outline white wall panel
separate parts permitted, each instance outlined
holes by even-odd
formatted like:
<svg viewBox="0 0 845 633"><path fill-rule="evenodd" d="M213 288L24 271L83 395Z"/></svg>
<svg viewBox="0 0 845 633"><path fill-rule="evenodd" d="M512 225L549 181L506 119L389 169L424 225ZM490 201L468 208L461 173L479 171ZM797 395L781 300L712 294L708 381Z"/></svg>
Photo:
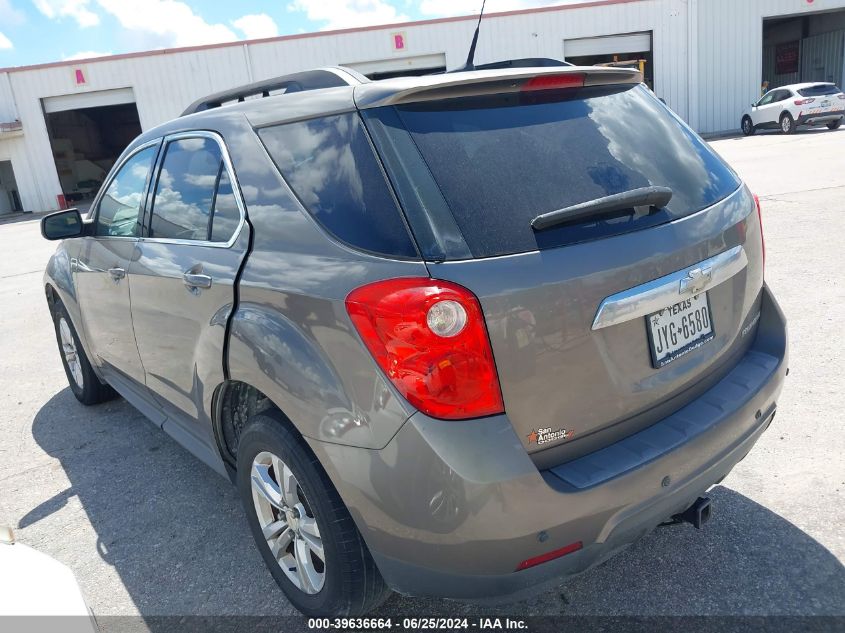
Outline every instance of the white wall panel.
<svg viewBox="0 0 845 633"><path fill-rule="evenodd" d="M17 110L9 76L9 73L0 72L0 123L6 123L14 121L18 118Z"/></svg>

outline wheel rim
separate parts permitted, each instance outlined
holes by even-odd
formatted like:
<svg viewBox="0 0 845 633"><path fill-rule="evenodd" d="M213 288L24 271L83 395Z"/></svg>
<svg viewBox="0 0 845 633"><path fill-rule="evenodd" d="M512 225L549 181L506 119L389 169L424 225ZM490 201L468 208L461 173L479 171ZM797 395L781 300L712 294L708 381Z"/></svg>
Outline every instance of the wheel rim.
<svg viewBox="0 0 845 633"><path fill-rule="evenodd" d="M750 122L746 119L743 123L743 127L745 132L748 133L750 132L751 126Z"/></svg>
<svg viewBox="0 0 845 633"><path fill-rule="evenodd" d="M785 133L786 132L790 131L791 127L791 123L789 118L788 117L784 117L782 121L782 129Z"/></svg>
<svg viewBox="0 0 845 633"><path fill-rule="evenodd" d="M258 454L253 461L251 471L251 487L255 510L264 538L280 568L295 587L307 594L317 594L325 585L325 553L316 518L293 472L278 456L266 451Z"/></svg>
<svg viewBox="0 0 845 633"><path fill-rule="evenodd" d="M73 379L76 384L80 389L84 387L84 382L81 365L77 348L72 332L68 323L64 317L60 317L59 324L59 328L62 351L65 361Z"/></svg>

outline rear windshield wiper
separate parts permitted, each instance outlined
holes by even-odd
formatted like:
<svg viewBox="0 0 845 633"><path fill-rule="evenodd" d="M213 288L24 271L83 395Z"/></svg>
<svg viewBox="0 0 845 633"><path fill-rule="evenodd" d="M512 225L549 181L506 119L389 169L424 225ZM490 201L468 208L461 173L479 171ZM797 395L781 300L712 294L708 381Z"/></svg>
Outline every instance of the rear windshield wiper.
<svg viewBox="0 0 845 633"><path fill-rule="evenodd" d="M669 203L673 194L672 190L666 187L651 186L632 190L596 199L539 215L531 221L531 226L536 232L552 227L610 215L617 211L630 209L634 207L648 207L663 208Z"/></svg>

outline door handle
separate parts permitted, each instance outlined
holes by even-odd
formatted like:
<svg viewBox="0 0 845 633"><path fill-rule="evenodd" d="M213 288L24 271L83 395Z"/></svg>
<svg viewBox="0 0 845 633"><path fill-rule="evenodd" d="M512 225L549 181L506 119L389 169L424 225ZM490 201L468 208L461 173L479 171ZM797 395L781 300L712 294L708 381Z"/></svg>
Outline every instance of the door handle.
<svg viewBox="0 0 845 633"><path fill-rule="evenodd" d="M212 277L208 275L199 273L185 272L183 275L183 279L184 283L189 289L208 288L212 287Z"/></svg>
<svg viewBox="0 0 845 633"><path fill-rule="evenodd" d="M113 268L108 268L108 272L114 281L117 282L125 277L126 273L125 269L117 267Z"/></svg>

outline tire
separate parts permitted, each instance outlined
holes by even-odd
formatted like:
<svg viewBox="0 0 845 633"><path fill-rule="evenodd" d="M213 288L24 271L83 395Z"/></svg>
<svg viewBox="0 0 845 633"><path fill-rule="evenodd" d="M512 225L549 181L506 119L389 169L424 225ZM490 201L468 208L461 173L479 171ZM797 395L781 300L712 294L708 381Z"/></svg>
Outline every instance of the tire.
<svg viewBox="0 0 845 633"><path fill-rule="evenodd" d="M836 130L840 128L842 124L842 119L827 124L828 129L832 130Z"/></svg>
<svg viewBox="0 0 845 633"><path fill-rule="evenodd" d="M94 405L113 399L117 394L111 387L102 383L94 371L81 344L72 322L64 305L56 299L52 312L55 332L60 355L70 388L77 400L85 405Z"/></svg>
<svg viewBox="0 0 845 633"><path fill-rule="evenodd" d="M780 121L781 131L785 134L791 134L795 133L797 127L792 116L788 112L781 115Z"/></svg>
<svg viewBox="0 0 845 633"><path fill-rule="evenodd" d="M742 131L745 136L752 136L756 133L756 129L752 122L750 118L746 116L742 119L741 126Z"/></svg>
<svg viewBox="0 0 845 633"><path fill-rule="evenodd" d="M237 460L237 487L257 546L272 575L293 606L306 616L334 616L343 617L364 615L384 602L391 592L384 582L346 507L310 448L291 428L288 421L279 412L264 412L251 419L240 437ZM294 483L283 493L278 484L277 468L286 474L283 478ZM262 529L273 525L276 537L267 540ZM267 490L277 502L272 504L260 490ZM253 479L267 481L270 487L254 485ZM299 563L303 556L307 556L305 565ZM323 554L322 561L318 554L320 548ZM316 542L319 548L308 546Z"/></svg>

